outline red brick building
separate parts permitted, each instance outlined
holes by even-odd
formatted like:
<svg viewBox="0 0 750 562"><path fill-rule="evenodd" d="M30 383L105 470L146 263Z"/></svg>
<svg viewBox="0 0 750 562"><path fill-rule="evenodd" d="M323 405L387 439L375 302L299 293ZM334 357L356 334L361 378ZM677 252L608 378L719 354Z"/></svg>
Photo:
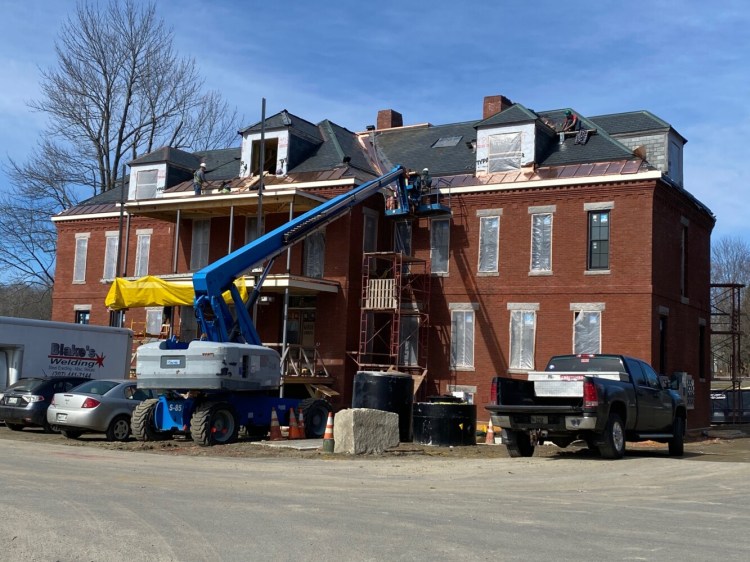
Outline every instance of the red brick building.
<svg viewBox="0 0 750 562"><path fill-rule="evenodd" d="M486 97L481 120L436 126L428 124L404 126L402 116L391 109L378 112L377 126L356 134L326 120L315 125L283 110L265 121L265 161L260 165L260 123L241 131L242 148L191 154L167 147L130 162L130 184L94 198L55 217L59 235L53 319L108 324L115 317L103 302L115 276L135 279L147 274L189 284L192 273L257 237L259 206L266 232L335 195L375 177L399 164L421 173L426 168L430 196L439 197L451 214L395 220L385 216L386 198L376 195L278 258L265 284L255 323L264 342L286 352L285 369L290 376L306 368L337 390L336 405L349 405L355 372L390 367L427 375L419 396L462 391L480 405L489 399L489 381L494 374L520 376L532 369L542 369L550 355L575 352L623 353L643 358L664 374L682 373L690 395L689 426L709 425L709 293L711 212L683 188L682 150L685 140L667 123L645 110L587 118L571 110L535 112L502 96ZM197 336L191 307L128 308L122 324L144 334L158 337L168 316L169 330L186 340ZM193 193L191 176L202 161L207 164L208 189L198 198ZM254 284L251 271L243 283Z"/></svg>

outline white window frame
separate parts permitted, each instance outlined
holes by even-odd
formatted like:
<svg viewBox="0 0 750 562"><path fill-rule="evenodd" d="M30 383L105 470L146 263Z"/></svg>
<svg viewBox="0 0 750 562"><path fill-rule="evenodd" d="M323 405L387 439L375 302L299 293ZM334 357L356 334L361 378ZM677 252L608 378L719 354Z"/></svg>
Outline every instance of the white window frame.
<svg viewBox="0 0 750 562"><path fill-rule="evenodd" d="M325 230L322 229L306 237L304 241L303 264L303 275L307 277L316 278L320 279L324 277L325 267L325 259L326 243Z"/></svg>
<svg viewBox="0 0 750 562"><path fill-rule="evenodd" d="M602 324L602 313L605 309L605 303L570 303L570 309L573 314L572 337L572 351L574 354L597 353L601 353L602 345L602 334L601 330ZM596 345L586 345L586 342L579 341L579 326L585 326L586 321L593 316L597 317L597 327L595 337L596 341Z"/></svg>
<svg viewBox="0 0 750 562"><path fill-rule="evenodd" d="M529 271L529 275L552 275L552 270L554 215L556 209L554 205L551 206L535 207L529 207L529 213L531 217L531 245ZM537 224L538 221L544 221L545 217L549 217L549 224L548 235L547 237L542 229L547 226L543 224Z"/></svg>
<svg viewBox="0 0 750 562"><path fill-rule="evenodd" d="M523 131L489 135L488 140L488 173L497 173L515 170L520 170L523 156L522 145L523 147Z"/></svg>
<svg viewBox="0 0 750 562"><path fill-rule="evenodd" d="M86 272L87 258L88 242L90 237L90 233L75 233L75 249L73 275L72 284L84 284L86 281Z"/></svg>
<svg viewBox="0 0 750 562"><path fill-rule="evenodd" d="M479 238L477 262L477 270L479 276L495 275L499 275L499 240L502 209L490 209L486 210L476 211L479 218ZM483 249L488 245L494 248L494 261L483 265ZM490 233L484 226L495 220L497 224L494 240L486 239Z"/></svg>
<svg viewBox="0 0 750 562"><path fill-rule="evenodd" d="M149 260L150 254L150 244L152 232L152 229L140 229L136 231L137 238L136 253L134 268L134 277L143 277L148 275Z"/></svg>
<svg viewBox="0 0 750 562"><path fill-rule="evenodd" d="M115 278L117 274L117 264L119 240L119 231L109 231L105 233L105 251L103 273L102 278L105 280L111 280Z"/></svg>
<svg viewBox="0 0 750 562"><path fill-rule="evenodd" d="M474 371L475 347L476 319L476 312L478 309L478 305L473 303L451 303L449 306L451 317L450 363L450 368L455 371ZM467 327L467 322L470 318L470 331ZM461 330L459 333L459 321L461 324ZM459 347L461 350L461 356L459 359Z"/></svg>
<svg viewBox="0 0 750 562"><path fill-rule="evenodd" d="M211 226L211 219L193 219L192 232L190 266L190 270L195 271L207 266L209 262L210 234Z"/></svg>
<svg viewBox="0 0 750 562"><path fill-rule="evenodd" d="M163 322L163 315L164 307L146 307L146 319L145 332L151 336L158 337L161 333Z"/></svg>
<svg viewBox="0 0 750 562"><path fill-rule="evenodd" d="M539 309L538 303L508 303L506 308L510 311L509 326L509 372L526 372L535 368L535 345L537 325L537 313ZM529 339L527 330L529 320L531 320L531 333Z"/></svg>
<svg viewBox="0 0 750 562"><path fill-rule="evenodd" d="M450 237L451 223L450 218L432 218L430 226L430 247L431 273L444 276L449 275L450 251ZM435 240L439 229L443 226L436 228L436 224L444 224L448 225L445 227L446 231L445 240ZM436 263L435 256L443 250L445 255L444 266L436 269ZM440 242L440 247L437 246Z"/></svg>
<svg viewBox="0 0 750 562"><path fill-rule="evenodd" d="M156 197L158 182L158 169L152 169L148 170L141 170L136 173L136 199L152 199ZM145 180L150 179L149 174L153 174L153 182Z"/></svg>

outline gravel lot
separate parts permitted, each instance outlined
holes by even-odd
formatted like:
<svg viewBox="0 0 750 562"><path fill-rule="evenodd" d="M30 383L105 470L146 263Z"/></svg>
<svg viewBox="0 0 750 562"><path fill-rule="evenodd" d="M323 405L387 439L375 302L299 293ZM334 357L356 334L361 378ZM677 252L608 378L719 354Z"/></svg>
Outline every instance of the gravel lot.
<svg viewBox="0 0 750 562"><path fill-rule="evenodd" d="M201 447L186 439L178 437L169 441L144 443L132 439L126 442L107 442L103 435L85 435L75 441L58 434L45 434L40 429L28 428L18 432L7 429L4 425L0 425L0 439L60 444L75 447L95 447L113 450L138 451L159 454L210 457L265 458L347 458L347 455L328 455L319 450L299 450L269 445L241 438L235 444L210 447ZM692 460L739 462L750 462L750 426L733 426L712 429L689 436L685 448L685 459ZM386 457L478 459L491 458L508 458L504 445L485 445L457 447L435 447L403 442L398 447L379 455L364 455L362 459L373 459ZM564 450L551 445L538 446L534 455L539 457L590 458L596 456L584 447L574 444ZM627 443L627 456L650 456L667 457L667 444L646 442L642 443Z"/></svg>

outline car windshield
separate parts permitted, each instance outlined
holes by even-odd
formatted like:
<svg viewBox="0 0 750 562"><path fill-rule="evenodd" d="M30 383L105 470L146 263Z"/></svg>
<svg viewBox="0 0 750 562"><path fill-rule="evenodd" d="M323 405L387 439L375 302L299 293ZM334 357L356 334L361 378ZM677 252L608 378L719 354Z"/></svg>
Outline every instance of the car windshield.
<svg viewBox="0 0 750 562"><path fill-rule="evenodd" d="M105 394L120 384L120 382L96 380L90 380L74 388L71 392L85 393L90 394L101 395Z"/></svg>
<svg viewBox="0 0 750 562"><path fill-rule="evenodd" d="M624 366L620 357L614 356L587 356L568 356L553 358L547 366L547 370L562 371L584 372L603 371L626 372Z"/></svg>
<svg viewBox="0 0 750 562"><path fill-rule="evenodd" d="M6 389L6 392L14 391L19 392L34 392L45 382L43 379L33 378L27 379L22 379L13 384Z"/></svg>

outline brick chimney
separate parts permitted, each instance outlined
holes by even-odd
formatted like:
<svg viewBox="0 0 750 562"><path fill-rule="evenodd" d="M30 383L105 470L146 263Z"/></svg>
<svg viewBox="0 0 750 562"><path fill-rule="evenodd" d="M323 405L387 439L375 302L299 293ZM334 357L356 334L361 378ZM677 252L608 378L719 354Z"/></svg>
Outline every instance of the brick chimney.
<svg viewBox="0 0 750 562"><path fill-rule="evenodd" d="M391 109L387 109L378 111L377 118L377 129L386 129L399 127L403 127L403 118L400 113Z"/></svg>
<svg viewBox="0 0 750 562"><path fill-rule="evenodd" d="M502 95L495 95L493 96L485 96L483 106L483 119L486 119L510 107L512 103L509 99Z"/></svg>

